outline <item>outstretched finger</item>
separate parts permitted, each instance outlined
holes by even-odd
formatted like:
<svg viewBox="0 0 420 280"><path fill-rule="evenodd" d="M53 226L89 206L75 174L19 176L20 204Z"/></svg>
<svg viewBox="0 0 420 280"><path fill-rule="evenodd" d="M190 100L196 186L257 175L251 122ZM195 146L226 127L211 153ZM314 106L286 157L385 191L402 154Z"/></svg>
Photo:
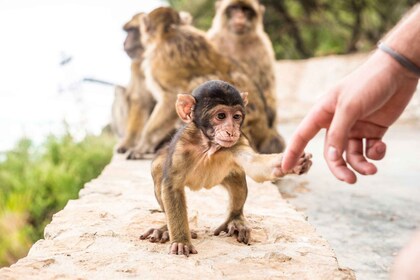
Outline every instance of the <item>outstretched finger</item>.
<svg viewBox="0 0 420 280"><path fill-rule="evenodd" d="M297 129L294 133L284 153L282 163L282 170L289 171L296 165L306 146L311 139L323 128L327 128L330 121L331 121L332 115L323 109L322 105L316 105L305 117L299 125Z"/></svg>

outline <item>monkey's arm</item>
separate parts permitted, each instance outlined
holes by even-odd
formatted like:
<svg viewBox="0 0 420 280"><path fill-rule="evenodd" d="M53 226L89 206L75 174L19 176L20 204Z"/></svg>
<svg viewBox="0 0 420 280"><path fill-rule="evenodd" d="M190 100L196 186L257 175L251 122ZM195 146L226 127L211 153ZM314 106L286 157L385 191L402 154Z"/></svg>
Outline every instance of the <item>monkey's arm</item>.
<svg viewBox="0 0 420 280"><path fill-rule="evenodd" d="M312 164L311 160L312 154L305 154L300 158L297 166L292 170L286 171L281 168L281 165L283 154L259 154L247 145L241 145L236 149L234 151L234 156L236 163L240 165L245 171L245 173L257 182L274 181L288 174L296 174L300 175L307 172Z"/></svg>
<svg viewBox="0 0 420 280"><path fill-rule="evenodd" d="M147 121L141 134L140 139L134 150L129 154L128 159L141 159L145 154L150 153L154 153L157 147L168 135L172 133L175 127L176 122L178 121L178 117L175 110L175 101L176 95L174 98L171 94L167 94L167 96L165 97L156 104L150 117Z"/></svg>
<svg viewBox="0 0 420 280"><path fill-rule="evenodd" d="M145 124L155 105L155 101L152 96L151 93L144 88L140 88L134 87L129 94L128 118L126 124L124 137L119 146L117 150L120 153L124 153L130 148L134 147L138 137L141 133Z"/></svg>

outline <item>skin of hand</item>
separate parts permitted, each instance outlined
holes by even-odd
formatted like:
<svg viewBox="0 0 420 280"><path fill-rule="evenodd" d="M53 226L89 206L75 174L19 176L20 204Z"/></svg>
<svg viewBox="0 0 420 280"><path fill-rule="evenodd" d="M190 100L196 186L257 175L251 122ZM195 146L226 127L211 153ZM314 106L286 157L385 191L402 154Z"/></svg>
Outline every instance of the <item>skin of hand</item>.
<svg viewBox="0 0 420 280"><path fill-rule="evenodd" d="M420 231L418 231L413 237L409 243L400 251L396 259L392 268L391 275L391 280L400 280L402 279L407 280L416 280L420 279L420 268L419 264L420 256Z"/></svg>
<svg viewBox="0 0 420 280"><path fill-rule="evenodd" d="M371 175L377 172L377 167L366 159L379 160L385 156L386 146L382 139L391 124L397 120L409 102L417 86L418 78L402 66L386 53L378 50L371 55L367 61L356 70L342 80L316 103L300 124L292 137L284 155L282 166L283 170L290 170L296 163L308 142L323 128L327 130L324 149L324 156L330 170L338 179L352 184L356 182L357 178L354 171L364 175Z"/></svg>

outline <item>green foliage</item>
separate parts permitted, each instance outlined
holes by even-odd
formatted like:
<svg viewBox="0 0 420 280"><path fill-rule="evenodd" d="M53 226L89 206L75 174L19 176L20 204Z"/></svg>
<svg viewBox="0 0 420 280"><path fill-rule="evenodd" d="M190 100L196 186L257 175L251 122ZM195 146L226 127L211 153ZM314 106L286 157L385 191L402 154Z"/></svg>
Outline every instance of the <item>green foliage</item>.
<svg viewBox="0 0 420 280"><path fill-rule="evenodd" d="M69 133L61 137L51 136L41 145L37 147L28 139L21 139L12 150L5 153L1 156L0 169L0 266L8 265L24 255L33 242L42 238L44 228L51 220L52 215L62 209L69 199L77 198L79 190L88 181L98 176L106 164L110 161L115 140L111 135L104 134L99 136L88 135L83 141L77 142Z"/></svg>
<svg viewBox="0 0 420 280"><path fill-rule="evenodd" d="M344 54L359 51L366 51L372 49L384 34L394 26L406 11L418 1L414 0L401 0L397 1L389 0L293 0L262 0L260 1L266 8L264 19L264 27L271 39L278 59L296 59L333 54ZM214 14L214 0L199 0L195 1L183 0L168 0L169 4L179 10L189 11L194 16L194 25L206 31L210 27L212 18Z"/></svg>

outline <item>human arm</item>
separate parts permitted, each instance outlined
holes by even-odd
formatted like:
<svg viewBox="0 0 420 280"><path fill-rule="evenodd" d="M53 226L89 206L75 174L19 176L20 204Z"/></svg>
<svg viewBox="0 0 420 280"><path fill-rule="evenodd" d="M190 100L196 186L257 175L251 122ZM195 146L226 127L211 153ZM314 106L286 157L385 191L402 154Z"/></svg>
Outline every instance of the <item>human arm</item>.
<svg viewBox="0 0 420 280"><path fill-rule="evenodd" d="M390 125L396 121L406 107L416 88L419 77L414 74L400 64L388 54L380 50L376 50L363 65L342 80L317 102L298 127L285 151L282 167L285 171L293 167L309 141L323 128L327 130L324 149L324 156L331 171L337 178L348 183L356 183L356 176L349 166L359 173L366 175L376 174L377 168L366 159L380 160L385 156L386 146L382 139ZM412 61L415 65L420 65L420 8L418 4L410 14L387 35L383 42Z"/></svg>

